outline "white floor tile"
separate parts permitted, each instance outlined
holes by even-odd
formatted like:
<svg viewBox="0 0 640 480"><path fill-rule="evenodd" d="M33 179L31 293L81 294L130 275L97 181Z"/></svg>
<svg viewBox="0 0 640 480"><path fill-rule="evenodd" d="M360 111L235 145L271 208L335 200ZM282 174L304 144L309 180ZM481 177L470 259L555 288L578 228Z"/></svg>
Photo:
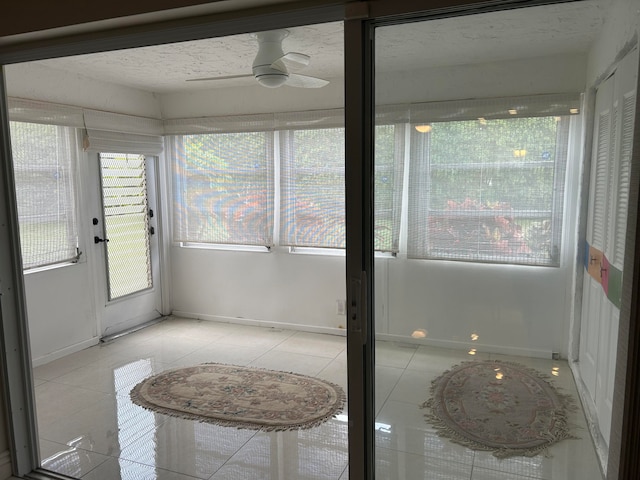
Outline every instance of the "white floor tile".
<svg viewBox="0 0 640 480"><path fill-rule="evenodd" d="M394 401L388 401L376 417L376 446L393 450L397 450L420 455L433 457L459 463L472 464L474 459L474 452L438 436L434 428L426 422L424 415L425 411L416 404Z"/></svg>
<svg viewBox="0 0 640 480"><path fill-rule="evenodd" d="M199 349L173 362L172 367L198 365L204 363L219 363L246 366L254 360L269 351L271 347L265 346L257 346L249 347L234 345L227 345L223 343L213 343Z"/></svg>
<svg viewBox="0 0 640 480"><path fill-rule="evenodd" d="M314 429L289 432L268 433L213 426L152 413L130 402L129 392L140 380L166 369L210 362L254 366L314 375L342 386L347 392L347 362L345 337L173 317L108 343L97 345L34 369L34 378L43 466L91 480L146 479L164 480L225 479L348 479L347 456L347 406L344 414ZM429 398L432 380L454 365L471 360L502 359L522 363L547 373L562 393L576 394L573 378L566 362L495 355L479 351L474 357L464 351L376 341L376 475L386 480L414 479L479 480L495 479L602 480L582 410L570 414L570 421L576 424L580 440L565 440L550 448L551 456L521 457L499 460L486 452L475 452L440 437L425 420L420 405Z"/></svg>
<svg viewBox="0 0 640 480"><path fill-rule="evenodd" d="M79 478L88 473L112 457L77 448L73 443L70 445L61 444L40 439L40 446L41 467L46 469L72 477Z"/></svg>
<svg viewBox="0 0 640 480"><path fill-rule="evenodd" d="M168 418L164 416L152 413L132 403L129 398L112 395L94 404L88 406L74 414L45 426L39 428L40 437L47 440L68 444L72 442L80 448L110 456L118 456L122 449L140 436L153 431Z"/></svg>
<svg viewBox="0 0 640 480"><path fill-rule="evenodd" d="M253 479L290 479L303 480L340 479L348 460L347 439L347 424L332 420L315 429L286 432L259 433L254 437L219 470L211 478L212 480Z"/></svg>
<svg viewBox="0 0 640 480"><path fill-rule="evenodd" d="M419 348L415 345L402 344L393 342L382 342L376 342L375 357L376 365L398 368L406 368L418 349Z"/></svg>
<svg viewBox="0 0 640 480"><path fill-rule="evenodd" d="M102 464L83 477L82 480L195 480L193 477L162 469L121 459L112 458Z"/></svg>
<svg viewBox="0 0 640 480"><path fill-rule="evenodd" d="M39 428L42 429L54 422L67 418L90 405L94 404L106 398L110 395L77 387L73 387L52 381L42 384L35 388L36 402L36 410Z"/></svg>
<svg viewBox="0 0 640 480"><path fill-rule="evenodd" d="M121 450L120 457L131 461L181 473L206 480L216 471L251 438L258 432L251 430L243 430L174 418L168 418L166 422L146 434L139 437Z"/></svg>
<svg viewBox="0 0 640 480"><path fill-rule="evenodd" d="M326 367L331 362L331 358L293 353L273 349L251 362L250 366L297 373L305 375L315 376Z"/></svg>
<svg viewBox="0 0 640 480"><path fill-rule="evenodd" d="M288 338L275 347L274 350L307 355L322 357L334 358L342 352L346 350L346 337L303 332L297 332Z"/></svg>
<svg viewBox="0 0 640 480"><path fill-rule="evenodd" d="M422 479L427 480L470 480L472 469L471 465L452 462L445 459L440 459L393 450L382 448L376 448L376 461L375 465L376 473L376 478L381 478L387 480L418 480Z"/></svg>
<svg viewBox="0 0 640 480"><path fill-rule="evenodd" d="M430 389L432 380L438 375L434 373L408 369L403 371L388 400L399 401L412 404L416 406L420 405L426 401L429 397Z"/></svg>
<svg viewBox="0 0 640 480"><path fill-rule="evenodd" d="M346 354L342 353L330 362L323 370L319 372L318 377L333 383L342 387L346 394L347 390L347 363Z"/></svg>

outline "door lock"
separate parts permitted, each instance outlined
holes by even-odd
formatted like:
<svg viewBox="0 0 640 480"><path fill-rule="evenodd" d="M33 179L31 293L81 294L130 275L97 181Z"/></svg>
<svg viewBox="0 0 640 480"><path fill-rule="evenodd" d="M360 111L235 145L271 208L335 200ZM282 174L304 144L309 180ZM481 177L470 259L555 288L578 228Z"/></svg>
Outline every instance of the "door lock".
<svg viewBox="0 0 640 480"><path fill-rule="evenodd" d="M108 242L110 240L108 239L103 239L97 236L94 236L94 243L96 244L104 242Z"/></svg>

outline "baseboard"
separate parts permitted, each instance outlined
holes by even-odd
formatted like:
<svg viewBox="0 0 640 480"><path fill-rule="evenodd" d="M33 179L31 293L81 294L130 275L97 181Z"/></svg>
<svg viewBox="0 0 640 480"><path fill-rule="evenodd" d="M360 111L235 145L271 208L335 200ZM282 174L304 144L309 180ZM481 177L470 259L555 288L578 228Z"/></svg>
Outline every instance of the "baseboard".
<svg viewBox="0 0 640 480"><path fill-rule="evenodd" d="M101 337L100 342L106 343L114 340L118 338L143 329L163 321L165 317L162 316L143 323L136 324L132 327L128 329L119 331L115 333Z"/></svg>
<svg viewBox="0 0 640 480"><path fill-rule="evenodd" d="M588 427L596 451L602 474L606 476L607 467L608 461L608 447L600 430L599 427L595 405L592 400L582 379L578 362L570 360L569 365L573 374L580 401L582 405Z"/></svg>
<svg viewBox="0 0 640 480"><path fill-rule="evenodd" d="M332 327L327 327L288 323L284 322L277 322L225 316L201 314L176 310L173 310L172 315L178 317L198 319L226 323L274 328L302 331L312 333L321 333L342 336L346 336L346 330Z"/></svg>
<svg viewBox="0 0 640 480"><path fill-rule="evenodd" d="M236 324L296 330L301 331L346 336L346 330L338 328L286 323L225 316L204 314L177 310L173 310L172 316ZM376 340L397 342L420 345L465 350L470 348L469 343L434 339L415 339L411 337L391 334L375 333ZM549 351L505 346L485 345L479 344L473 346L479 351L487 350L493 353L551 359L553 353Z"/></svg>
<svg viewBox="0 0 640 480"><path fill-rule="evenodd" d="M84 341L64 348L39 357L32 360L32 366L35 367L43 365L55 360L98 344L99 342L99 337L95 337Z"/></svg>
<svg viewBox="0 0 640 480"><path fill-rule="evenodd" d="M6 451L0 453L0 480L4 480L12 478L12 464L10 451Z"/></svg>

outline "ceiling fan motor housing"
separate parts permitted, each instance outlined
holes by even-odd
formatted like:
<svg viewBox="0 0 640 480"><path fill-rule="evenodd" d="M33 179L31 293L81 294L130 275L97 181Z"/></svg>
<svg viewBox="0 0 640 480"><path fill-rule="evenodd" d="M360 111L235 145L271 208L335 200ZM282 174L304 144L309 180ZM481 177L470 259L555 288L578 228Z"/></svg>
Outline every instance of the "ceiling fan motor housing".
<svg viewBox="0 0 640 480"><path fill-rule="evenodd" d="M272 67L273 63L284 55L282 44L283 39L287 37L289 33L287 30L272 30L274 31L261 32L256 34L259 46L257 54L253 63L252 70L257 81L262 85L269 88L276 88L284 84L287 80L289 76L287 70L283 71Z"/></svg>

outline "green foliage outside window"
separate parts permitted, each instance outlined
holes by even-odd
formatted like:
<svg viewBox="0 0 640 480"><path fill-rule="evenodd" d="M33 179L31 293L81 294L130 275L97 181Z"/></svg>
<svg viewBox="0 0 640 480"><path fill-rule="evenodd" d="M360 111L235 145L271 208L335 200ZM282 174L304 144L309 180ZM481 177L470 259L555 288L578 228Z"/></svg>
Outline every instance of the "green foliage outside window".
<svg viewBox="0 0 640 480"><path fill-rule="evenodd" d="M557 162L559 117L538 117L492 120L481 120L433 123L429 132L428 151L425 156L428 160L427 201L428 221L426 234L430 256L459 259L551 264L556 261L552 230L554 209L558 206L555 198L565 181L555 177L558 173Z"/></svg>

